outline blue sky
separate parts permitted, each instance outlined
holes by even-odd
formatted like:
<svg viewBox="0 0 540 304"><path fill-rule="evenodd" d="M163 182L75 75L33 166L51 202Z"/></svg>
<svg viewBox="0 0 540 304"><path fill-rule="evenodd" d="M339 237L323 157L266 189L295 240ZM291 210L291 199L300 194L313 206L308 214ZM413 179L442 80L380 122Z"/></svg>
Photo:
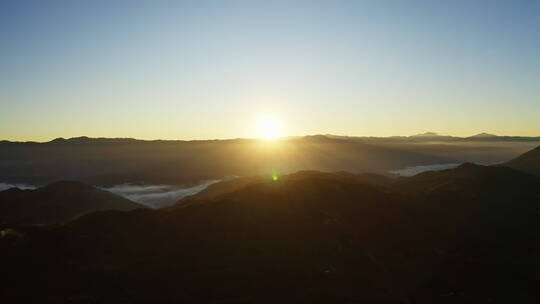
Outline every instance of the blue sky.
<svg viewBox="0 0 540 304"><path fill-rule="evenodd" d="M3 0L0 7L0 138L15 140L49 140L56 137L89 136L179 139L257 137L256 121L266 116L281 121L283 135L330 133L346 135L407 135L427 131L463 136L486 131L503 135L540 136L540 1L66 1L17 1Z"/></svg>

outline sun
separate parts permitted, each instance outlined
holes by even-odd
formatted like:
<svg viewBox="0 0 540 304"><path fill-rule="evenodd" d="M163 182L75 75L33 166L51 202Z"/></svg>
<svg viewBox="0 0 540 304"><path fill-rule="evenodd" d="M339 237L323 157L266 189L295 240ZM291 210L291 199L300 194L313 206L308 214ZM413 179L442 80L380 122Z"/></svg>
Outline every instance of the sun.
<svg viewBox="0 0 540 304"><path fill-rule="evenodd" d="M269 117L261 118L258 122L258 129L260 137L268 140L277 138L279 136L279 132L281 127L281 125L279 121L273 118Z"/></svg>

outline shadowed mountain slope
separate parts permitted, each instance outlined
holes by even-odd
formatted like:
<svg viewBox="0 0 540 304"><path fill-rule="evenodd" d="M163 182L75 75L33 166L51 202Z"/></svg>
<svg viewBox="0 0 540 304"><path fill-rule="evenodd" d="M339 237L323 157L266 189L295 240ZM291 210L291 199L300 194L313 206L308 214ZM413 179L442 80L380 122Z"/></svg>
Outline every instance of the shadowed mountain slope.
<svg viewBox="0 0 540 304"><path fill-rule="evenodd" d="M156 303L474 303L508 303L512 298L524 303L536 303L540 295L536 288L526 287L539 285L537 254L540 250L539 178L506 168L496 168L466 164L455 169L430 173L383 183L377 178L344 173L325 173L309 171L281 176L276 180L263 176L227 181L212 187L203 195L185 200L177 206L161 210L105 211L90 214L50 231L25 237L2 250L1 266L10 281L0 285L1 293L11 300L23 300L29 287L46 303L64 302L68 299L75 303L99 302Z"/></svg>
<svg viewBox="0 0 540 304"><path fill-rule="evenodd" d="M333 173L327 173L316 171L300 171L296 173L282 176L277 175L278 182L273 184L280 184L285 181L289 182L299 180L313 178L325 178L329 180L333 180L361 185L362 187L371 186L379 186L388 185L393 180L385 176L371 173L354 174L344 171ZM258 175L231 179L210 185L199 193L181 199L178 203L182 203L194 200L210 200L218 198L222 195L238 191L246 187L258 184L266 184L273 179L272 175Z"/></svg>
<svg viewBox="0 0 540 304"><path fill-rule="evenodd" d="M33 288L35 294L61 301L68 297L89 297L100 301L114 302L122 299L129 302L248 303L252 302L263 303L322 303L335 300L339 302L360 299L383 303L398 303L403 297L402 280L388 273L388 265L380 265L379 257L392 249L412 247L410 242L424 237L421 229L409 218L395 199L369 186L364 186L347 176L310 172L305 172L283 177L277 181L257 179L252 183L215 199L163 210L138 210L130 212L100 212L84 216L64 226L49 232L28 243L28 248L16 250L10 259L25 261L23 265L13 262L5 267L21 274L34 268L35 278L24 279L26 286ZM12 294L15 300L23 297L18 291L19 286L16 280L3 286L3 294ZM88 280L100 283L88 285L83 284ZM32 256L35 249L40 251L39 257ZM399 267L412 269L410 264Z"/></svg>
<svg viewBox="0 0 540 304"><path fill-rule="evenodd" d="M540 176L540 146L521 155L514 159L504 163L504 165L521 171L526 172Z"/></svg>
<svg viewBox="0 0 540 304"><path fill-rule="evenodd" d="M33 190L22 190L17 188L13 188L0 192L0 223L7 224L29 225L38 224L50 224L62 222L69 220L81 215L99 210L104 210L108 209L117 210L130 210L144 207L136 203L111 193L79 182L67 181L61 181Z"/></svg>

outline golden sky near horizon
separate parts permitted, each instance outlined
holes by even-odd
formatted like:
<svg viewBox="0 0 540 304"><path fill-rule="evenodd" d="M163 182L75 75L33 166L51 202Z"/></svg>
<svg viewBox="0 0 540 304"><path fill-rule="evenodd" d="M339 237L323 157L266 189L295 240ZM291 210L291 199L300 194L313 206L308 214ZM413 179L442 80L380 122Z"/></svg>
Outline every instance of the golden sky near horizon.
<svg viewBox="0 0 540 304"><path fill-rule="evenodd" d="M0 35L6 43L0 49L0 140L46 141L59 137L129 137L143 139L212 139L265 137L270 131L260 132L260 120L270 119L280 126L277 136L328 134L355 136L403 136L429 132L458 136L470 136L482 132L513 136L540 136L540 11L535 1L497 3L478 1L432 3L424 1L277 1L159 2L101 2L45 3L40 0L25 3L9 2L0 11Z"/></svg>

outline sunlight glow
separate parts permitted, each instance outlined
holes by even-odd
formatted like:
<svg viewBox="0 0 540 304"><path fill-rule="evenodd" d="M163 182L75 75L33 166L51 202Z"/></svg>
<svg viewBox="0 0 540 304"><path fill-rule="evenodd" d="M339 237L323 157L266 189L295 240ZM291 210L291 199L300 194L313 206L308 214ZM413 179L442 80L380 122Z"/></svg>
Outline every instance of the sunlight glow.
<svg viewBox="0 0 540 304"><path fill-rule="evenodd" d="M270 117L265 117L258 122L258 128L261 139L262 138L270 140L271 139L275 139L279 134L280 128L281 126L279 121Z"/></svg>

